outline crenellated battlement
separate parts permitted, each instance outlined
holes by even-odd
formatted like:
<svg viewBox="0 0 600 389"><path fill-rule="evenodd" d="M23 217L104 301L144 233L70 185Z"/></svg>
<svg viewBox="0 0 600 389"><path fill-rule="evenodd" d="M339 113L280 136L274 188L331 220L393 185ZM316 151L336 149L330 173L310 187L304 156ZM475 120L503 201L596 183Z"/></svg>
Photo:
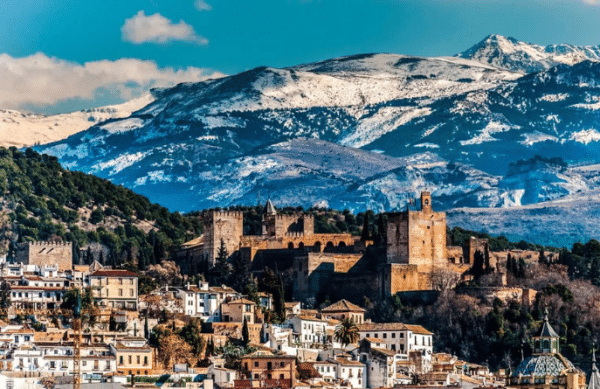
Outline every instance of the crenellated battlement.
<svg viewBox="0 0 600 389"><path fill-rule="evenodd" d="M53 247L68 246L72 246L72 242L63 242L43 241L36 241L32 242L28 242L22 244L27 245L33 247L40 247L49 246Z"/></svg>
<svg viewBox="0 0 600 389"><path fill-rule="evenodd" d="M299 232L289 232L285 234L286 237L295 238L301 238L305 236L304 232L297 231Z"/></svg>
<svg viewBox="0 0 600 389"><path fill-rule="evenodd" d="M239 211L214 211L209 214L209 217L218 217L229 218L242 219L243 221L243 212Z"/></svg>
<svg viewBox="0 0 600 389"><path fill-rule="evenodd" d="M40 267L49 266L56 266L61 271L72 270L72 264L73 246L72 242L39 241L27 242L17 245L17 249L15 255L15 261L22 264L36 265Z"/></svg>

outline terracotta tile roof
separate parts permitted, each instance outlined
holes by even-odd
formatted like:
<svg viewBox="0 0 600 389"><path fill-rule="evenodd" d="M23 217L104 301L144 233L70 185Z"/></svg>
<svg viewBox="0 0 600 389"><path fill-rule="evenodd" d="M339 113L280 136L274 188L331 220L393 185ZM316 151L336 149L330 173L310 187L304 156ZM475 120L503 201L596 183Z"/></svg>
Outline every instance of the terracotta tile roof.
<svg viewBox="0 0 600 389"><path fill-rule="evenodd" d="M433 333L427 330L419 325L409 325L401 323L364 323L360 324L356 324L360 332L373 331L412 331L413 333L425 335L432 335Z"/></svg>
<svg viewBox="0 0 600 389"><path fill-rule="evenodd" d="M343 299L323 309L322 308L322 312L338 312L342 311L344 312L348 311L357 312L366 312L366 310L357 305L354 304L344 299Z"/></svg>
<svg viewBox="0 0 600 389"><path fill-rule="evenodd" d="M285 308L293 308L300 305L300 302L285 302Z"/></svg>
<svg viewBox="0 0 600 389"><path fill-rule="evenodd" d="M364 367L365 365L365 364L359 361L347 360L349 359L343 358L337 358L336 361L340 364L344 366L357 366Z"/></svg>
<svg viewBox="0 0 600 389"><path fill-rule="evenodd" d="M256 303L250 300L242 298L238 299L236 299L229 302L228 304L247 304L256 305Z"/></svg>
<svg viewBox="0 0 600 389"><path fill-rule="evenodd" d="M137 274L128 270L113 269L103 270L105 269L101 270L98 270L91 274L90 277L137 277Z"/></svg>
<svg viewBox="0 0 600 389"><path fill-rule="evenodd" d="M383 339L368 337L366 337L363 339L371 343L384 343Z"/></svg>
<svg viewBox="0 0 600 389"><path fill-rule="evenodd" d="M222 293L237 293L233 288L226 286L222 287L209 287L209 291L211 292Z"/></svg>
<svg viewBox="0 0 600 389"><path fill-rule="evenodd" d="M57 291L66 290L65 286L61 287L55 287L35 286L29 286L15 285L10 287L11 290L34 290Z"/></svg>
<svg viewBox="0 0 600 389"><path fill-rule="evenodd" d="M416 334L427 335L433 335L433 333L427 330L423 327L419 325L411 325L407 324L406 327L414 333Z"/></svg>
<svg viewBox="0 0 600 389"><path fill-rule="evenodd" d="M322 322L326 322L326 320L320 319L314 316L306 314L300 314L296 316L295 317L302 320L313 321Z"/></svg>
<svg viewBox="0 0 600 389"><path fill-rule="evenodd" d="M392 357L396 355L396 352L394 351L382 348L371 348L372 351L378 353L388 356Z"/></svg>

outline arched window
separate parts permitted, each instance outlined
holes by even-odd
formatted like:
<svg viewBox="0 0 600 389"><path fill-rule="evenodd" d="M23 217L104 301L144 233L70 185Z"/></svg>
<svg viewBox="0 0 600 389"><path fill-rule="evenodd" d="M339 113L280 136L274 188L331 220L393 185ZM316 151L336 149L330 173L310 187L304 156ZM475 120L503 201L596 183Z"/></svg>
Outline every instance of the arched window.
<svg viewBox="0 0 600 389"><path fill-rule="evenodd" d="M315 252L320 252L321 250L321 242L317 241L316 243L315 241L314 248Z"/></svg>

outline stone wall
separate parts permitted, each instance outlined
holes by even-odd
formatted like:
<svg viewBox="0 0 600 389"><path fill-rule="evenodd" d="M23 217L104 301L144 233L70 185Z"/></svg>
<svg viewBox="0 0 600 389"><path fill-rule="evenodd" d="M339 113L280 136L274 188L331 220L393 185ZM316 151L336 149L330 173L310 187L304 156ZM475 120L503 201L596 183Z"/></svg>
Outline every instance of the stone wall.
<svg viewBox="0 0 600 389"><path fill-rule="evenodd" d="M381 274L382 278L382 294L381 298L385 298L394 295L399 292L407 291L426 290L430 289L430 275L419 273L417 265L399 264L388 264L383 267Z"/></svg>
<svg viewBox="0 0 600 389"><path fill-rule="evenodd" d="M362 254L339 254L329 253L312 252L298 256L294 259L293 272L294 283L293 288L294 299L299 300L304 300L311 297L315 297L331 288L331 279L335 273L347 273L362 258Z"/></svg>
<svg viewBox="0 0 600 389"><path fill-rule="evenodd" d="M20 263L41 266L53 264L58 266L59 271L64 271L71 270L73 265L72 260L72 252L73 248L71 242L26 242L18 245L15 257L15 260Z"/></svg>

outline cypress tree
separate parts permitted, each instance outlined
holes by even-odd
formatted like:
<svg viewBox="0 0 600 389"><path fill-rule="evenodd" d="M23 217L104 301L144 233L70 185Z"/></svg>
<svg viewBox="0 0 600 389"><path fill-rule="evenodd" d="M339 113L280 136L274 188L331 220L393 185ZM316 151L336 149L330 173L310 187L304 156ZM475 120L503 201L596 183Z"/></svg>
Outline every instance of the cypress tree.
<svg viewBox="0 0 600 389"><path fill-rule="evenodd" d="M366 241L370 239L370 235L369 226L370 222L369 221L369 213L371 213L367 210L364 217L363 228L361 234L361 241Z"/></svg>
<svg viewBox="0 0 600 389"><path fill-rule="evenodd" d="M539 254L539 258L538 262L541 264L546 265L548 264L547 258L544 251L544 250L543 246L540 250Z"/></svg>
<svg viewBox="0 0 600 389"><path fill-rule="evenodd" d="M146 313L144 324L144 337L147 339L149 339L150 334L149 330L149 326L147 312Z"/></svg>
<svg viewBox="0 0 600 389"><path fill-rule="evenodd" d="M242 342L245 348L246 347L248 346L250 342L250 338L248 324L246 318L244 317L242 332Z"/></svg>

